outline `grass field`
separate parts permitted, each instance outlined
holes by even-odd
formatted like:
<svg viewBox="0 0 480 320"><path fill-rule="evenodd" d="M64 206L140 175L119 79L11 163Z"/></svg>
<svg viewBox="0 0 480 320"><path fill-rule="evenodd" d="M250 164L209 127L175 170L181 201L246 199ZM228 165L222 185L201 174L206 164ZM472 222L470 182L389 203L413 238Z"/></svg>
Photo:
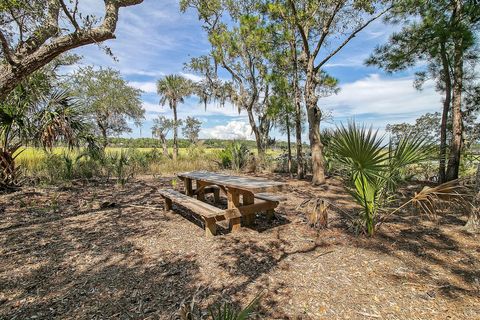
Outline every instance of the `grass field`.
<svg viewBox="0 0 480 320"><path fill-rule="evenodd" d="M20 150L20 155L16 158L20 163L24 163L33 161L35 162L40 161L45 158L48 154L48 152L41 148L29 147ZM82 151L82 149L69 149L65 147L54 147L49 153L55 154L60 155L67 154L70 156L74 156L79 155ZM124 150L124 151L133 150L146 153L146 152L150 152L156 148L136 148L134 149L118 147L107 147L106 152L111 154L114 153L118 153ZM222 148L202 148L202 152L205 152L205 154L211 154L222 150ZM282 152L279 150L268 150L266 155L274 156L278 156ZM188 155L189 148L179 148L179 155L184 156ZM163 153L163 149L157 148L158 153ZM168 148L169 153L172 154L173 152L173 148ZM256 154L256 149L250 150Z"/></svg>
<svg viewBox="0 0 480 320"><path fill-rule="evenodd" d="M221 148L179 148L179 157L175 162L170 158L164 157L162 149L148 148L137 148L107 147L106 152L106 161L94 161L86 157L81 157L85 149L70 149L63 147L57 147L48 152L41 148L29 147L19 151L16 163L22 170L27 177L34 177L49 183L54 183L58 180L68 180L74 177L92 177L109 176L126 172L131 172L137 174L167 175L182 171L202 170L215 171L222 167ZM281 150L269 150L267 153L270 160L280 154ZM119 155L123 150L127 157L124 163ZM169 153L173 154L173 148L169 148ZM256 153L255 148L251 152Z"/></svg>

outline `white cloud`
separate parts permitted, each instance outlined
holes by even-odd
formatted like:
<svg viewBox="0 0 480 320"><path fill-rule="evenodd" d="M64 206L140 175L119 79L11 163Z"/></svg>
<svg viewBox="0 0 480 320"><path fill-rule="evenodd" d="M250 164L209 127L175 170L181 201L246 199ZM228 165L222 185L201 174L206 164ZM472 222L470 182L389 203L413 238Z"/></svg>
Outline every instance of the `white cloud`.
<svg viewBox="0 0 480 320"><path fill-rule="evenodd" d="M180 72L180 76L181 75L186 78L196 82L203 80L204 78L200 76L194 74L188 73Z"/></svg>
<svg viewBox="0 0 480 320"><path fill-rule="evenodd" d="M142 82L132 81L128 83L133 87L141 90L147 93L155 93L157 92L156 83L154 82Z"/></svg>
<svg viewBox="0 0 480 320"><path fill-rule="evenodd" d="M433 81L428 81L421 92L417 90L413 87L413 77L395 78L383 78L376 74L372 74L360 80L342 85L339 94L322 99L320 103L325 107L332 110L334 118L341 116L346 117L363 116L369 116L376 115L371 119L374 121L384 119L397 119L410 118L414 115L419 115L438 110L441 103L441 96L435 90Z"/></svg>
<svg viewBox="0 0 480 320"><path fill-rule="evenodd" d="M143 101L142 105L146 112L165 113L170 109L163 107L159 104L151 103Z"/></svg>
<svg viewBox="0 0 480 320"><path fill-rule="evenodd" d="M342 67L361 67L364 65L365 61L369 56L368 52L367 53L359 54L358 55L333 59L329 62L324 65L325 68Z"/></svg>
<svg viewBox="0 0 480 320"><path fill-rule="evenodd" d="M200 132L200 137L203 138L228 139L246 139L253 140L254 138L250 125L248 123L241 121L230 121L225 125L221 125L210 128L202 128Z"/></svg>

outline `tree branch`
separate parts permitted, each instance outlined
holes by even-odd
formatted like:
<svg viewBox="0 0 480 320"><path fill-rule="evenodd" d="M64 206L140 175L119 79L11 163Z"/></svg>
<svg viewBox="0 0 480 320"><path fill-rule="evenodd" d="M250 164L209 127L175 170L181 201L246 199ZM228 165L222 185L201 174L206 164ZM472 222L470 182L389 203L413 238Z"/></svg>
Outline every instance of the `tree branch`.
<svg viewBox="0 0 480 320"><path fill-rule="evenodd" d="M313 53L313 57L317 56L329 32L330 27L336 15L340 10L341 7L345 4L345 0L340 0L337 4L327 22L323 27L322 30L322 34Z"/></svg>
<svg viewBox="0 0 480 320"><path fill-rule="evenodd" d="M60 7L60 3L56 0L49 0L48 2L47 17L45 23L41 25L35 30L33 31L31 36L23 42L20 42L17 47L16 54L20 58L33 52L37 50L41 46L50 38L55 35L58 31L58 22Z"/></svg>
<svg viewBox="0 0 480 320"><path fill-rule="evenodd" d="M58 21L61 4L57 0L49 0L51 7L48 8L48 16L46 26L40 28L26 41L18 45L14 55L18 63L15 69L8 64L0 64L0 98L4 98L19 83L27 76L45 65L62 53L75 48L89 44L96 43L115 38L114 34L118 20L118 14L119 8L140 4L144 0L105 0L105 16L101 25L91 29L83 29L61 36L53 37L58 31Z"/></svg>
<svg viewBox="0 0 480 320"><path fill-rule="evenodd" d="M365 28L372 22L376 20L387 12L393 8L393 6L389 7L372 18L365 23L350 34L342 43L333 51L326 57L314 68L315 72L318 72L319 69L337 53L352 39L361 31Z"/></svg>
<svg viewBox="0 0 480 320"><path fill-rule="evenodd" d="M2 31L0 31L0 40L2 47L3 53L6 60L11 66L16 65L17 63L14 59L11 53L10 47L8 43L8 41Z"/></svg>
<svg viewBox="0 0 480 320"><path fill-rule="evenodd" d="M299 32L300 33L303 44L304 50L308 57L310 54L308 39L304 29L299 22L295 5L293 1L291 0L289 0L290 6L292 10L292 12L294 16L295 25L296 25Z"/></svg>
<svg viewBox="0 0 480 320"><path fill-rule="evenodd" d="M76 31L80 30L80 26L79 25L68 9L64 2L64 0L59 0L60 3L65 14L75 28ZM76 6L75 7L76 9Z"/></svg>

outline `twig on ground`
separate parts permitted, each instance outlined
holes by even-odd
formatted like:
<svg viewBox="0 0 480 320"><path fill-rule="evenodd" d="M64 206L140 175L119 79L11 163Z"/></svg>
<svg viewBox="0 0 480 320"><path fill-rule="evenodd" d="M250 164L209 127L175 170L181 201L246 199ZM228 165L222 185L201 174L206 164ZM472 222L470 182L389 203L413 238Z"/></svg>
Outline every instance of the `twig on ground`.
<svg viewBox="0 0 480 320"><path fill-rule="evenodd" d="M336 250L329 250L331 251L327 251L319 254L314 257L317 258L324 255L334 252Z"/></svg>
<svg viewBox="0 0 480 320"><path fill-rule="evenodd" d="M365 313L366 312L361 312L357 311L356 313L357 313L364 316L369 317L377 318L381 318L381 316L380 315Z"/></svg>

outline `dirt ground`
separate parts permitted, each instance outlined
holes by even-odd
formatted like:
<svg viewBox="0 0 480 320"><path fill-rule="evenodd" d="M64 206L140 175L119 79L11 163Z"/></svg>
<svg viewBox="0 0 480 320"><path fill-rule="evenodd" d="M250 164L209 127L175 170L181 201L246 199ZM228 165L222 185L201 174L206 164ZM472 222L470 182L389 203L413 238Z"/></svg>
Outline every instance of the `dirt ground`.
<svg viewBox="0 0 480 320"><path fill-rule="evenodd" d="M113 184L74 183L71 187L55 188L25 188L21 191L0 196L0 319L176 319L181 304L190 305L192 301L204 311L227 300L237 306L244 306L258 294L263 293L256 317L260 319L480 319L480 237L465 233L461 228L467 217L461 212L448 215L435 221L411 212L393 218L385 224L373 239L355 235L346 225L344 212L350 212L354 208L351 200L338 181L331 179L326 187L312 187L305 181L290 180L281 175L268 175L271 179L288 181L289 185L284 194L289 198L277 208L275 220L271 222L262 216L257 217L255 226L234 234L226 232L213 238L206 238L200 221L184 209L164 214L163 202L155 190L164 186L171 186L171 178L141 177L122 188ZM318 195L333 203L328 230L314 230L307 225L304 214L295 208L304 200Z"/></svg>

